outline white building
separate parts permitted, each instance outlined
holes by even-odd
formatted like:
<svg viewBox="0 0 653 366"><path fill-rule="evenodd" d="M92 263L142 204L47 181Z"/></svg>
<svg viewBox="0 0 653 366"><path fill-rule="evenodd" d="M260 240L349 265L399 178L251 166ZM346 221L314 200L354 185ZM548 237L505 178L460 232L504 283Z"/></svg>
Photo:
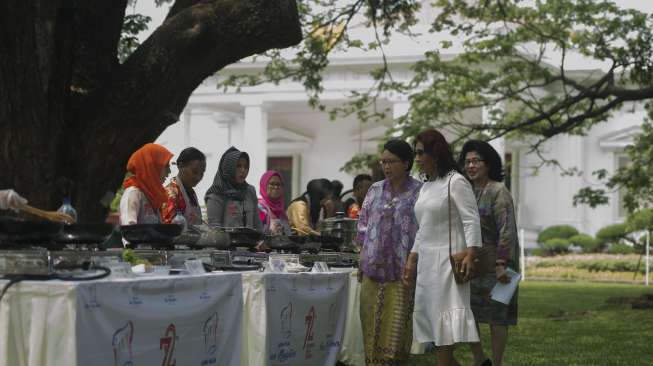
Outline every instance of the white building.
<svg viewBox="0 0 653 366"><path fill-rule="evenodd" d="M407 112L409 105L404 98L391 95L382 96L380 106L391 111L385 121L375 124L362 124L352 117L330 121L327 113L313 109L307 105L308 98L301 84L289 81L276 85L265 85L225 93L215 87L218 78L231 73L253 72L264 68L264 62L241 62L221 71L219 75L208 79L193 93L179 122L169 127L157 141L177 153L187 146L195 146L207 154L207 173L196 190L201 197L212 182L221 154L231 145L249 153L252 160L248 181L258 189L258 179L267 168L282 171L287 182L286 192L290 199L303 192L308 181L315 178L339 179L348 190L354 177L339 170L356 153L375 153L380 139L395 118ZM593 234L603 226L622 221L623 215L618 191L611 194L610 204L594 209L584 206L573 207L573 196L580 188L597 183L591 172L602 168L612 172L626 161L622 151L632 140L645 116L642 105L634 105L619 112L607 122L594 127L586 137L556 137L546 144L547 157L559 160L565 167L577 167L582 173L576 177L562 176L556 168L544 167L535 175L532 168L540 162L538 157L528 153L526 146L518 141L493 141L494 145L511 161L510 184L518 211L518 227L525 229L527 243L532 243L539 230L554 224L569 224L584 232ZM369 71L380 67L382 60L377 54L335 53L324 75L324 92L320 98L330 106L340 105L346 101L351 90L365 91L373 84ZM432 47L433 39L418 42L397 37L385 50L394 78L400 80L410 79L410 65L421 58L425 49ZM420 15L425 25L433 16L433 11L427 7ZM587 68L586 63L579 59L577 69ZM371 32L361 27L358 32ZM486 114L478 112L478 118Z"/></svg>

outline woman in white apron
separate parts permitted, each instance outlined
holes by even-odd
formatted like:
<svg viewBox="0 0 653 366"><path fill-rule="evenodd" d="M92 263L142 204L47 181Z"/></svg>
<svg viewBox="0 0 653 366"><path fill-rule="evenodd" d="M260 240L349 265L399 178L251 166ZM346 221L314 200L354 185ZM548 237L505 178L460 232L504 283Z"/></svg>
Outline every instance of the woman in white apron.
<svg viewBox="0 0 653 366"><path fill-rule="evenodd" d="M164 147L158 144L148 143L132 154L127 165L127 170L131 175L122 183L125 189L120 202L120 225L161 223L161 209L167 198L163 183L170 172L169 162L173 154Z"/></svg>
<svg viewBox="0 0 653 366"><path fill-rule="evenodd" d="M415 341L422 343L434 342L437 347L438 366L452 366L457 364L453 358L453 348L456 343L478 342L479 338L470 304L470 290L469 283L459 284L455 282L449 258L449 230L451 230L452 252L468 251L461 270L468 276L471 270L476 247L481 246L481 233L478 210L471 185L456 169L456 165L449 146L442 134L435 130L427 130L417 135L415 146L415 162L428 179L421 188L415 207L415 213L420 226L405 269L404 280L408 282L413 280L416 272L416 286L413 324ZM451 196L451 214L449 214L449 191Z"/></svg>

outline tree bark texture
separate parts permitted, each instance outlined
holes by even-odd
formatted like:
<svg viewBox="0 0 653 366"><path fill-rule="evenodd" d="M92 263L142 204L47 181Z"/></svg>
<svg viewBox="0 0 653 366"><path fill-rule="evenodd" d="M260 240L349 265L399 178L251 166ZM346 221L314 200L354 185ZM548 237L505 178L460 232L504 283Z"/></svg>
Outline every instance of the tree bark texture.
<svg viewBox="0 0 653 366"><path fill-rule="evenodd" d="M26 197L34 206L55 210L60 204L65 186L70 186L70 194L82 222L102 221L108 209L99 203L105 193L114 191L121 185L129 155L143 144L154 141L166 127L176 122L193 90L206 78L222 68L243 58L273 48L282 48L297 44L302 38L295 0L177 0L164 22L121 66L117 58L117 49L127 0L2 0L0 6L0 188L13 188Z"/></svg>

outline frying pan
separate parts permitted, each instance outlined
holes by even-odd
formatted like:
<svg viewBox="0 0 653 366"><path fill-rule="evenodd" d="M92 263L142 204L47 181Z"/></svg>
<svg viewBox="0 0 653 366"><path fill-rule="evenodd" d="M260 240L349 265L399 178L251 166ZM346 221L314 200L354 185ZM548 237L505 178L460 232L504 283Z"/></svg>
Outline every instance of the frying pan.
<svg viewBox="0 0 653 366"><path fill-rule="evenodd" d="M78 224L64 225L62 231L54 239L57 243L64 244L96 244L104 242L112 232L113 228L111 224L103 224Z"/></svg>
<svg viewBox="0 0 653 366"><path fill-rule="evenodd" d="M0 242L9 244L13 243L18 244L42 244L50 242L61 232L63 224L49 221L34 221L24 220L8 217L0 217Z"/></svg>
<svg viewBox="0 0 653 366"><path fill-rule="evenodd" d="M121 226L121 231L124 239L130 242L130 244L140 244L144 243L153 244L170 244L174 238L180 235L182 231L182 226L174 224L136 224L132 225L127 225Z"/></svg>

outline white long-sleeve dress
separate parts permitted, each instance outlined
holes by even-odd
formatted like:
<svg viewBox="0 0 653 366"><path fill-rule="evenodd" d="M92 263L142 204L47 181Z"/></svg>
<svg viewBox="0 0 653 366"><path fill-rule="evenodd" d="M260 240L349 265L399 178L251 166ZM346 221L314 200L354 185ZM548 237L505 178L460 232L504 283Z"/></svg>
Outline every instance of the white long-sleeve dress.
<svg viewBox="0 0 653 366"><path fill-rule="evenodd" d="M461 342L478 342L479 338L470 304L470 290L469 283L460 285L455 282L449 260L448 183L451 177L451 189L452 249L454 253L461 251L470 246L481 246L481 230L477 203L470 183L460 174L453 172L442 178L424 183L415 206L415 212L419 226L412 252L418 252L418 258L413 327L415 340L420 343L433 342L438 346L449 345Z"/></svg>

